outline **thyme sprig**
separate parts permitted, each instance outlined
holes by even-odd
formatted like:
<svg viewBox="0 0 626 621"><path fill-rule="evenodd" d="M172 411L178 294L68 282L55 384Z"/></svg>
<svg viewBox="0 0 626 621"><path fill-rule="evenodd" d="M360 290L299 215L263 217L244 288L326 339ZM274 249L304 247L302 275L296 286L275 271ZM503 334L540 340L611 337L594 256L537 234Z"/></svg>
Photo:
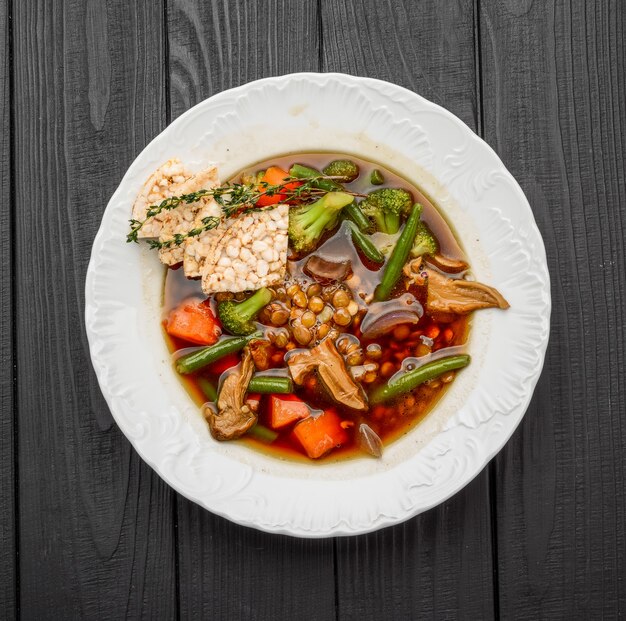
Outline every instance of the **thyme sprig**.
<svg viewBox="0 0 626 621"><path fill-rule="evenodd" d="M266 209L272 209L276 206L256 207L258 200L264 196L285 195L283 201L303 203L328 192L315 187L320 179L334 179L334 177L322 175L305 180L288 177L282 184L271 185L263 181L257 184L249 183L226 183L218 187L209 189L201 189L195 192L167 198L160 203L149 207L144 220L130 219L131 228L126 238L126 242L138 242L138 233L149 219L165 211L172 210L183 204L192 204L206 197L212 197L222 209L222 217L211 216L202 219L202 224L183 234L179 233L174 234L171 239L163 241L155 240L148 241L151 248L167 248L181 245L187 238L197 236L208 230L216 228L223 220L238 216L244 211L262 211ZM358 197L363 195L353 192L346 192ZM299 183L293 188L294 181Z"/></svg>

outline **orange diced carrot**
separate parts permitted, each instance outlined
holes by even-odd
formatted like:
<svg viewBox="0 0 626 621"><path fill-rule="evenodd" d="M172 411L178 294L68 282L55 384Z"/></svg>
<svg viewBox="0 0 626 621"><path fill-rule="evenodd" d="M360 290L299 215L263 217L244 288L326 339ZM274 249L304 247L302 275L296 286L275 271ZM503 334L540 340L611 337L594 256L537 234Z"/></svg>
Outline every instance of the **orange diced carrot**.
<svg viewBox="0 0 626 621"><path fill-rule="evenodd" d="M294 395L271 395L270 399L269 418L269 424L274 429L279 429L287 426L310 415L310 410L308 405L303 401Z"/></svg>
<svg viewBox="0 0 626 621"><path fill-rule="evenodd" d="M166 330L169 335L182 339L191 343L203 345L212 345L217 341L221 333L221 329L219 324L212 312L209 305L205 302L201 302L195 299L191 299L183 302L169 314L166 324Z"/></svg>
<svg viewBox="0 0 626 621"><path fill-rule="evenodd" d="M270 166L265 172L261 180L271 186L284 185L285 191L291 191L298 187L302 183L296 181L285 184L285 180L289 178L289 173L277 166ZM264 195L257 200L256 205L262 207L277 204L283 202L287 199L287 194L282 194ZM259 190L263 191L263 186L260 186Z"/></svg>
<svg viewBox="0 0 626 621"><path fill-rule="evenodd" d="M297 424L294 428L294 435L298 440L309 457L315 459L321 457L334 448L340 446L348 441L348 435L341 425L341 420L338 414L334 410L330 409L317 416L310 416Z"/></svg>

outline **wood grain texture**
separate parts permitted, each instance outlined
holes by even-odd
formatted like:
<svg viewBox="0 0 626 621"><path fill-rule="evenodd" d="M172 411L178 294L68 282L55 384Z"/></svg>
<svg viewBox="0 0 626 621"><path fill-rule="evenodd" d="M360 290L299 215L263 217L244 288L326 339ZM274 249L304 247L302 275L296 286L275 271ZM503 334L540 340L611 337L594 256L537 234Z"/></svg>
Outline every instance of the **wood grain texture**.
<svg viewBox="0 0 626 621"><path fill-rule="evenodd" d="M134 156L164 126L163 7L159 2L128 3L124 0L51 1L14 2L16 243L18 403L19 417L19 453L20 605L22 618L171 618L176 612L173 497L169 489L137 456L114 425L90 366L86 338L83 332L84 279L92 242L108 199Z"/></svg>
<svg viewBox="0 0 626 621"><path fill-rule="evenodd" d="M492 556L489 501L489 479L486 470L470 486L439 507L402 525L366 536L337 540L338 601L340 619L491 618L493 614ZM472 2L379 2L322 0L323 69L386 79L406 87L450 109L475 130L477 125L476 75L474 57L474 16Z"/></svg>
<svg viewBox="0 0 626 621"><path fill-rule="evenodd" d="M387 80L405 87L450 110L476 131L477 117L476 76L474 54L474 16L472 0L451 0L445 3L434 0L382 0L377 2L369 0L321 0L322 14L323 71L335 71Z"/></svg>
<svg viewBox="0 0 626 621"><path fill-rule="evenodd" d="M335 618L335 590L332 540L306 541L271 535L239 527L206 512L183 498L178 499L180 600L181 618L302 620ZM172 117L176 117L199 101L217 92L258 78L292 72L318 70L319 47L316 3L299 0L295 2L272 0L260 3L250 0L221 0L208 5L200 0L176 0L168 6L171 100Z"/></svg>
<svg viewBox="0 0 626 621"><path fill-rule="evenodd" d="M0 8L0 158L2 165L0 172L0 193L5 198L0 217L1 227L6 241L0 247L0 430L0 465L2 472L0 479L0 504L2 511L0 522L0 608L8 619L15 615L16 575L16 551L14 469L14 379L12 297L12 262L13 240L11 233L13 221L11 186L11 127L10 32L8 3L1 3Z"/></svg>
<svg viewBox="0 0 626 621"><path fill-rule="evenodd" d="M626 415L625 356L626 259L625 250L626 127L625 56L626 8L623 2L482 2L481 31L484 85L485 134L525 190L545 240L552 281L553 310L550 343L544 373L521 428L497 460L497 498L498 565L501 618L537 618L614 619L626 616Z"/></svg>
<svg viewBox="0 0 626 621"><path fill-rule="evenodd" d="M259 2L252 0L216 0L208 4L200 0L170 0L168 4L170 81L171 87L171 108L173 119L200 101L218 92L264 77L300 71L319 71L318 15L316 3L308 0L266 0Z"/></svg>

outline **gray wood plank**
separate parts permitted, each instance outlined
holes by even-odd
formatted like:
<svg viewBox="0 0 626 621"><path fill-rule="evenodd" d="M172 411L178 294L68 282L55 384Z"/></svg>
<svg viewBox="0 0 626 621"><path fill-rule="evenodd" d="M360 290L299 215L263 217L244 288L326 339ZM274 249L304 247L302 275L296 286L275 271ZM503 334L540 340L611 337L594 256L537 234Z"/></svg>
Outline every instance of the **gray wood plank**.
<svg viewBox="0 0 626 621"><path fill-rule="evenodd" d="M332 541L305 541L275 536L236 526L201 509L183 498L178 498L180 601L182 618L243 619L326 619L335 617L335 601ZM176 0L169 3L169 30L171 99L172 117L177 116L202 99L222 90L262 77L297 71L314 71L318 70L319 48L316 2L278 0L260 4L249 0L220 0L209 5L199 0Z"/></svg>
<svg viewBox="0 0 626 621"><path fill-rule="evenodd" d="M0 11L0 159L3 163L0 173L0 192L5 199L2 209L1 219L5 240L0 250L0 434L0 465L2 472L0 479L0 504L2 508L2 516L0 520L0 607L4 612L7 619L15 616L16 554L14 468L14 420L13 386L14 371L12 287L12 262L13 240L12 234L13 208L11 189L11 162L10 61L9 3L1 3Z"/></svg>
<svg viewBox="0 0 626 621"><path fill-rule="evenodd" d="M491 618L493 614L492 554L490 525L489 478L486 470L471 485L441 506L402 525L361 537L337 540L337 558L339 617L343 619ZM474 15L472 1L446 2L375 2L343 0L322 0L323 70L340 71L385 79L409 88L454 112L473 129L477 128L478 118L474 53Z"/></svg>
<svg viewBox="0 0 626 621"><path fill-rule="evenodd" d="M20 607L23 618L172 618L176 611L173 497L169 489L139 459L113 423L92 372L83 328L84 280L92 241L109 197L136 153L162 128L165 118L162 2L128 3L124 0L40 1L14 3L16 243L17 310L16 315L18 380L19 450Z"/></svg>
<svg viewBox="0 0 626 621"><path fill-rule="evenodd" d="M498 564L501 618L622 618L626 613L626 440L625 331L626 281L624 277L626 204L623 197L626 186L626 65L626 8L623 2L521 2L481 2L482 55L484 67L484 112L486 136L521 184L528 197L545 240L552 281L553 313L551 339L544 373L531 406L520 429L497 460L497 500Z"/></svg>

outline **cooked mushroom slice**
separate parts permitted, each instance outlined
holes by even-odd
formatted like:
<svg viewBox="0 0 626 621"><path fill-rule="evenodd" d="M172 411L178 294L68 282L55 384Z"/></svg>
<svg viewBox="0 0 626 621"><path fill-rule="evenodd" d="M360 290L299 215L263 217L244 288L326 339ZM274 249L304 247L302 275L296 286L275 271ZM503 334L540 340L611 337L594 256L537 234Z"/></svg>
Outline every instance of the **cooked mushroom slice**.
<svg viewBox="0 0 626 621"><path fill-rule="evenodd" d="M453 259L437 253L426 257L427 262L444 272L453 274L460 273L468 269L469 267L468 263L459 259Z"/></svg>
<svg viewBox="0 0 626 621"><path fill-rule="evenodd" d="M331 397L338 403L354 410L366 410L368 406L366 398L360 387L355 383L347 370L343 359L337 350L334 343L331 339L326 338L318 345L310 350L300 350L293 353L287 360L292 377L297 384L302 384L307 374L316 369L320 380Z"/></svg>
<svg viewBox="0 0 626 621"><path fill-rule="evenodd" d="M321 284L329 284L333 282L341 282L352 276L352 270L351 261L329 261L317 255L312 255L307 260L304 266L303 271Z"/></svg>
<svg viewBox="0 0 626 621"><path fill-rule="evenodd" d="M493 307L504 309L508 308L509 304L503 296L494 288L478 282L449 278L433 270L426 268L427 288L427 296L426 307L432 313L449 313L466 314L475 310Z"/></svg>
<svg viewBox="0 0 626 621"><path fill-rule="evenodd" d="M312 350L300 349L302 350L295 350L294 353L288 354L286 359L290 373L295 383L302 386L307 375L317 369L319 361L311 354Z"/></svg>
<svg viewBox="0 0 626 621"><path fill-rule="evenodd" d="M214 438L220 441L236 439L246 433L257 422L257 415L245 401L247 388L254 371L254 364L249 350L246 346L240 367L228 375L223 383L218 396L217 405L217 412L207 408L206 415L211 432Z"/></svg>

